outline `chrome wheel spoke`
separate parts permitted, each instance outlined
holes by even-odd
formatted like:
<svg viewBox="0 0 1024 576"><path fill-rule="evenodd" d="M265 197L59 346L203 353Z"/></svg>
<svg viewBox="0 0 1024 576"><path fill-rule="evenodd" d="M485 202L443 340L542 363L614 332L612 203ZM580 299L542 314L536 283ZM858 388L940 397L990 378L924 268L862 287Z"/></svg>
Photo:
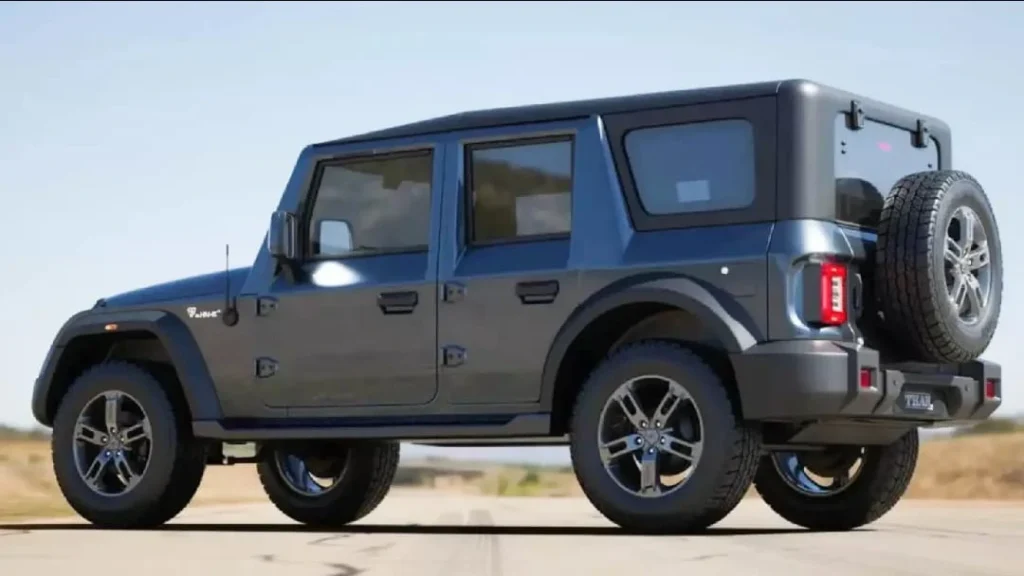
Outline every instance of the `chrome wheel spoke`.
<svg viewBox="0 0 1024 576"><path fill-rule="evenodd" d="M130 464L123 454L119 452L114 454L112 458L113 465L118 478L126 489L134 487L139 482L140 477L132 468Z"/></svg>
<svg viewBox="0 0 1024 576"><path fill-rule="evenodd" d="M668 389L655 411L654 416L655 424L658 428L666 424L668 420L682 403L690 399L683 388L673 383L669 385Z"/></svg>
<svg viewBox="0 0 1024 576"><path fill-rule="evenodd" d="M95 490L99 490L101 486L101 481L104 473L112 459L112 455L109 451L103 450L93 460L83 475L83 480L91 487Z"/></svg>
<svg viewBox="0 0 1024 576"><path fill-rule="evenodd" d="M121 432L121 441L126 447L139 441L145 439L151 439L151 433L148 419L145 419L140 422L132 426L127 428Z"/></svg>
<svg viewBox="0 0 1024 576"><path fill-rule="evenodd" d="M642 406L637 400L629 386L625 386L619 389L613 398L617 403L631 423L637 428L646 428L647 424L647 418L643 411Z"/></svg>
<svg viewBox="0 0 1024 576"><path fill-rule="evenodd" d="M692 462L700 458L702 442L687 442L668 434L662 434L662 442L659 447L662 452L676 456L687 462Z"/></svg>
<svg viewBox="0 0 1024 576"><path fill-rule="evenodd" d="M105 433L95 428L80 420L76 425L75 434L75 439L81 441L98 446L105 446L108 438Z"/></svg>
<svg viewBox="0 0 1024 576"><path fill-rule="evenodd" d="M955 264L958 264L961 260L963 254L961 248L955 239L947 235L946 238L946 244L944 252L944 259L948 262Z"/></svg>
<svg viewBox="0 0 1024 576"><path fill-rule="evenodd" d="M106 394L105 405L105 422L108 432L112 434L116 433L118 429L118 420L122 405L123 395L119 392L110 392Z"/></svg>
<svg viewBox="0 0 1024 576"><path fill-rule="evenodd" d="M657 451L652 448L645 451L640 461L640 492L644 494L656 493L660 491L657 460L658 456Z"/></svg>
<svg viewBox="0 0 1024 576"><path fill-rule="evenodd" d="M973 246L975 235L975 228L978 224L976 215L973 210L962 207L957 210L957 215L960 225L960 237L959 246L961 250L961 254L965 254L969 252Z"/></svg>
<svg viewBox="0 0 1024 576"><path fill-rule="evenodd" d="M965 285L966 299L970 302L971 310L975 313L979 314L985 305L985 295L977 278L970 274L966 274L963 279L963 284Z"/></svg>
<svg viewBox="0 0 1024 576"><path fill-rule="evenodd" d="M966 278L966 275L959 274L955 276L953 285L950 291L951 300L958 312L962 311L968 295L968 287Z"/></svg>
<svg viewBox="0 0 1024 576"><path fill-rule="evenodd" d="M989 249L987 241L982 241L975 249L969 252L966 256L968 260L968 268L973 271L980 270L989 264Z"/></svg>
<svg viewBox="0 0 1024 576"><path fill-rule="evenodd" d="M601 457L602 461L606 466L610 465L613 461L627 454L633 453L641 448L643 443L641 438L635 434L631 434L606 443L601 446Z"/></svg>

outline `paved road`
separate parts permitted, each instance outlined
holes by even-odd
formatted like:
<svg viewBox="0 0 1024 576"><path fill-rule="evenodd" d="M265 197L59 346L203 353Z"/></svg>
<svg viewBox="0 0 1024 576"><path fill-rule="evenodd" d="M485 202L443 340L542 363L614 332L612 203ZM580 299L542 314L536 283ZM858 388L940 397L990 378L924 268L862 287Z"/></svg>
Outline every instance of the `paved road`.
<svg viewBox="0 0 1024 576"><path fill-rule="evenodd" d="M198 574L300 576L526 576L661 573L712 574L805 575L1024 575L1024 507L998 504L947 504L906 501L884 520L855 533L809 534L778 519L757 499L747 501L707 536L651 537L621 535L584 500L571 499L503 499L395 491L369 518L343 532L309 531L289 521L268 505L189 509L164 530L144 532L112 532L93 530L77 522L0 525L0 574L74 574L78 576L105 576L130 570L149 576Z"/></svg>

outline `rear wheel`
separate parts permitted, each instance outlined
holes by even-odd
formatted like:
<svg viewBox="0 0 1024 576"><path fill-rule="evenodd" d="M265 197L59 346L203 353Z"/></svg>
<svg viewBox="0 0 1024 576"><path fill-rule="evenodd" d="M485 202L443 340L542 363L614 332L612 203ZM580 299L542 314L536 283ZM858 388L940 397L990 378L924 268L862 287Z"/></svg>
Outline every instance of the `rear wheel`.
<svg viewBox="0 0 1024 576"><path fill-rule="evenodd" d="M365 442L270 446L265 449L257 468L260 480L270 500L283 513L297 522L314 526L339 527L363 518L375 509L382 501L392 485L399 459L399 444L395 442L365 441Z"/></svg>
<svg viewBox="0 0 1024 576"><path fill-rule="evenodd" d="M74 382L59 407L54 423L52 439L53 466L57 482L70 506L81 516L97 526L112 528L146 528L165 523L183 510L198 490L205 468L205 452L194 438L183 414L176 413L166 393L166 385L138 365L112 361L89 369Z"/></svg>
<svg viewBox="0 0 1024 576"><path fill-rule="evenodd" d="M854 529L878 520L895 506L907 490L916 465L919 447L918 431L914 430L888 446L850 447L833 447L821 452L774 452L761 458L754 484L763 500L777 513L787 521L812 530L833 531Z"/></svg>
<svg viewBox="0 0 1024 576"><path fill-rule="evenodd" d="M574 469L581 487L592 504L609 520L631 531L656 533L702 530L724 518L739 502L751 484L760 447L758 432L740 422L722 380L697 354L674 342L646 341L620 349L601 365L586 382L577 401L571 425L571 452Z"/></svg>

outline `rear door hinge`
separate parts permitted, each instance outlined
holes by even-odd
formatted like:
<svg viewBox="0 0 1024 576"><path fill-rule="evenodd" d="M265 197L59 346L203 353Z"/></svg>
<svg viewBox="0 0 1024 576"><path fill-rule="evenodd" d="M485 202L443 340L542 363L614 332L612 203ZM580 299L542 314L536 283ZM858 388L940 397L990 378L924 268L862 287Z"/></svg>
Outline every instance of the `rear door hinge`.
<svg viewBox="0 0 1024 576"><path fill-rule="evenodd" d="M255 373L257 378L267 378L272 376L277 373L278 364L276 360L266 357L261 357L256 359L255 368Z"/></svg>
<svg viewBox="0 0 1024 576"><path fill-rule="evenodd" d="M450 345L442 347L442 363L443 365L452 367L461 365L465 362L467 355L466 350L459 346Z"/></svg>
<svg viewBox="0 0 1024 576"><path fill-rule="evenodd" d="M268 316L277 309L277 299L270 297L259 297L257 300L257 316Z"/></svg>
<svg viewBox="0 0 1024 576"><path fill-rule="evenodd" d="M466 289L464 285L452 282L448 282L443 285L443 300L448 303L461 301L465 297Z"/></svg>

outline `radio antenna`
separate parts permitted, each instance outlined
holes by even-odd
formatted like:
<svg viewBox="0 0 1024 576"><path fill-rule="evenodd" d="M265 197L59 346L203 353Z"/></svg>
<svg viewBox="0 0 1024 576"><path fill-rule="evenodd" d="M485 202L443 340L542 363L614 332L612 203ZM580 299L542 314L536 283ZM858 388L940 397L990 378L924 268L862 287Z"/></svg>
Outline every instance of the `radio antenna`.
<svg viewBox="0 0 1024 576"><path fill-rule="evenodd" d="M224 310L222 314L223 323L228 326L233 326L237 323L239 318L235 300L231 295L230 260L230 253L229 244L225 244L225 299Z"/></svg>

